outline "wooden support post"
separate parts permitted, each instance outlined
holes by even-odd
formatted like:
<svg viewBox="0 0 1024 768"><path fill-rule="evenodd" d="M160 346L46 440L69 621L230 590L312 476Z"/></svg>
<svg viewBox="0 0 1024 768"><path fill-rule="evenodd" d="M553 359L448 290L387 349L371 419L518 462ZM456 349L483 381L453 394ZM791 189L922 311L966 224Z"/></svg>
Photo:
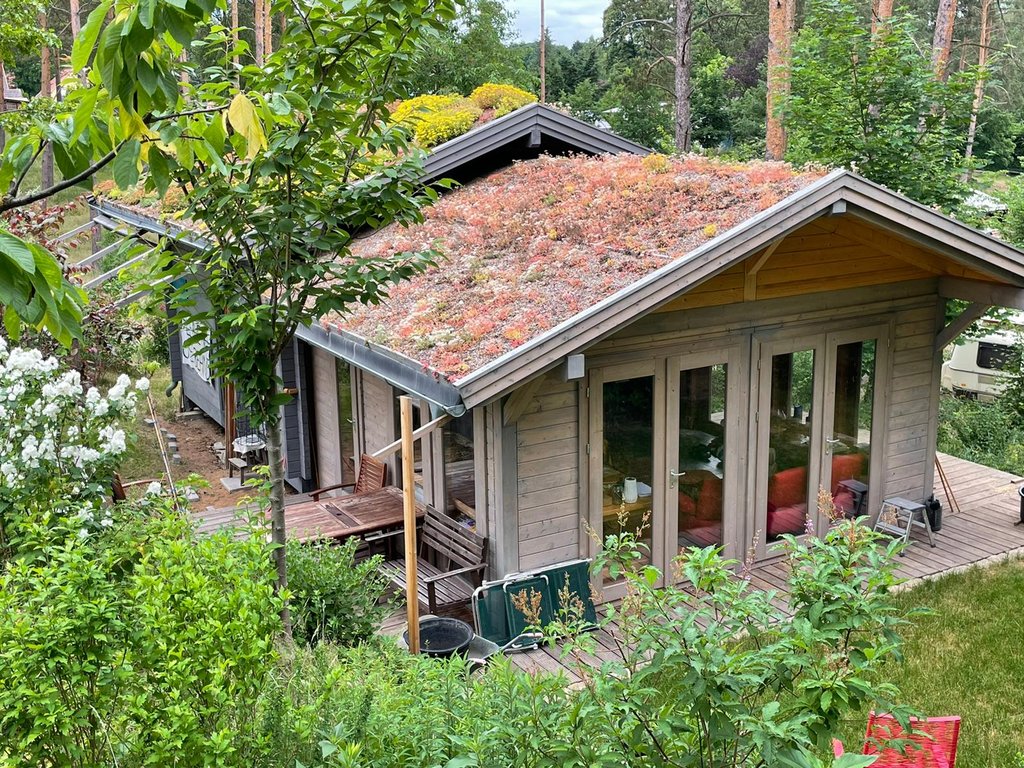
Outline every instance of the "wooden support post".
<svg viewBox="0 0 1024 768"><path fill-rule="evenodd" d="M400 410L402 445L402 469L404 512L404 534L407 590L408 645L410 653L418 655L420 648L418 588L417 579L416 513L415 504L414 471L413 408L412 397L403 394L400 398Z"/></svg>
<svg viewBox="0 0 1024 768"><path fill-rule="evenodd" d="M232 444L235 438L235 388L232 382L224 379L224 419L225 441L225 463L227 466L229 460L232 456L233 449Z"/></svg>

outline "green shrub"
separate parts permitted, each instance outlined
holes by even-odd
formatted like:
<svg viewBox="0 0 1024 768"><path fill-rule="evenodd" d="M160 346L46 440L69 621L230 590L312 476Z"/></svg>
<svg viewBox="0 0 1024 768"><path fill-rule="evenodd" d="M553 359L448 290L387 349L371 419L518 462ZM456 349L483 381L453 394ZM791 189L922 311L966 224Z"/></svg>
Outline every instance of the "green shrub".
<svg viewBox="0 0 1024 768"><path fill-rule="evenodd" d="M569 731L574 696L564 675L526 675L500 656L481 674L472 674L463 659L442 660L411 656L386 638L357 647L344 649L326 644L284 655L263 699L264 731L275 747L267 765L273 768L314 767L405 768L415 766L486 766L490 768L555 766L557 745L575 738Z"/></svg>
<svg viewBox="0 0 1024 768"><path fill-rule="evenodd" d="M1018 473L1024 472L1024 420L1014 410L1015 399L1010 396L993 403L987 403L943 393L940 398L937 446L939 451L1009 472Z"/></svg>
<svg viewBox="0 0 1024 768"><path fill-rule="evenodd" d="M355 554L360 540L353 538L340 545L326 543L304 544L291 540L286 547L293 618L293 633L296 640L312 645L325 641L347 646L360 643L371 637L390 608L389 604L380 602L389 585L389 580L378 572L380 555L356 563Z"/></svg>
<svg viewBox="0 0 1024 768"><path fill-rule="evenodd" d="M90 534L65 538L32 557L10 559L0 577L0 737L0 765L64 766L147 765L212 766L239 764L263 751L256 719L258 697L274 660L273 637L279 629L267 545L256 535L240 542L227 533L199 538L180 514L151 496L133 506L119 505L114 525Z"/></svg>

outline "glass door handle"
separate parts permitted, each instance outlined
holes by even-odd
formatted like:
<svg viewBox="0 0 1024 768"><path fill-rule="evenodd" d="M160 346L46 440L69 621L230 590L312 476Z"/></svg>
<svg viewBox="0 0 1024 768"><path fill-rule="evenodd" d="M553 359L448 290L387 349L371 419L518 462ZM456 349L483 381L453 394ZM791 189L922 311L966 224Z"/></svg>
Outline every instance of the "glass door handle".
<svg viewBox="0 0 1024 768"><path fill-rule="evenodd" d="M669 471L669 475L674 478L677 478L682 476L686 474L686 471L678 472L670 470Z"/></svg>
<svg viewBox="0 0 1024 768"><path fill-rule="evenodd" d="M843 441L840 439L830 438L826 438L826 442L830 445L833 445L841 443Z"/></svg>

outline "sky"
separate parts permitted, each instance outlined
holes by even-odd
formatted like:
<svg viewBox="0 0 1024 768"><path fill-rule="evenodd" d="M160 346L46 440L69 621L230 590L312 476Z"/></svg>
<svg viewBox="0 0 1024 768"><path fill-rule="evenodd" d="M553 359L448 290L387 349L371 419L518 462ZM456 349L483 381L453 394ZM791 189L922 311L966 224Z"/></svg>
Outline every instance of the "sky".
<svg viewBox="0 0 1024 768"><path fill-rule="evenodd" d="M602 27L602 16L608 0L545 0L545 23L551 34L551 38L555 43L569 45L577 40L584 40L592 36L600 37ZM509 0L508 6L516 11L516 21L522 41L536 41L539 37L539 18L540 0Z"/></svg>

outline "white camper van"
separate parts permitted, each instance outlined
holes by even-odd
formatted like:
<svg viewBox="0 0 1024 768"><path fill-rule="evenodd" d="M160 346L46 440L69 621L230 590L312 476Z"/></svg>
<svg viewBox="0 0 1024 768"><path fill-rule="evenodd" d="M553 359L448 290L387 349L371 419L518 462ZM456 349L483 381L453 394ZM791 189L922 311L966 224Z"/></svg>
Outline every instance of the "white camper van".
<svg viewBox="0 0 1024 768"><path fill-rule="evenodd" d="M985 401L994 400L1004 386L1007 375L1004 369L1014 359L1013 348L1018 342L1017 333L1001 331L976 338L965 340L955 346L951 358L942 365L941 380L943 388Z"/></svg>

